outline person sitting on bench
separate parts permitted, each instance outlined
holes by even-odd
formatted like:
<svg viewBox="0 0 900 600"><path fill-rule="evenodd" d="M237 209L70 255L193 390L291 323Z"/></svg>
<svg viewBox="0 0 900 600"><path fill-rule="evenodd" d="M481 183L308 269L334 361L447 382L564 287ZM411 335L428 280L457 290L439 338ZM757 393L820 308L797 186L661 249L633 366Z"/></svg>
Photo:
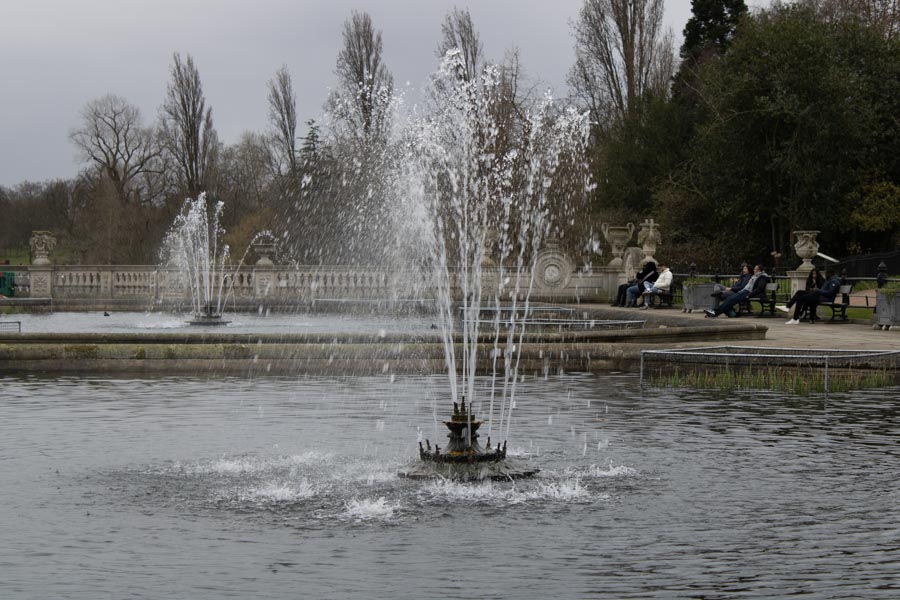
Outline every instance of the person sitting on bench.
<svg viewBox="0 0 900 600"><path fill-rule="evenodd" d="M765 295L766 288L769 278L761 265L755 265L753 274L743 289L729 297L722 303L713 309L705 309L704 311L707 317L715 318L719 315L724 313L731 317L737 316L733 307L750 298L761 295Z"/></svg>
<svg viewBox="0 0 900 600"><path fill-rule="evenodd" d="M804 312L808 311L811 321L815 321L816 317L816 308L821 303L832 303L839 290L842 283L842 278L833 271L826 272L827 280L820 289L813 291L807 292L797 298L793 316L786 324L793 325L799 324L800 318Z"/></svg>
<svg viewBox="0 0 900 600"><path fill-rule="evenodd" d="M788 303L784 306L780 305L775 308L785 313L789 313L791 309L804 294L817 291L823 287L825 280L818 269L814 267L810 272L806 280L804 290L797 290Z"/></svg>
<svg viewBox="0 0 900 600"><path fill-rule="evenodd" d="M655 282L659 275L656 269L656 264L651 261L645 267L645 271L649 268L652 269L641 279L626 289L626 307L635 307L637 297L641 295L644 290L644 284Z"/></svg>
<svg viewBox="0 0 900 600"><path fill-rule="evenodd" d="M619 285L615 301L611 306L626 307L626 299L627 289L641 282L644 278L653 273L656 272L656 264L652 261L648 261L640 272L636 273L634 278L623 284Z"/></svg>
<svg viewBox="0 0 900 600"><path fill-rule="evenodd" d="M645 309L649 307L651 296L663 293L668 293L673 279L673 274L665 264L661 263L659 265L660 272L658 276L654 282L645 281L643 284L645 289L643 293L644 302L640 308Z"/></svg>
<svg viewBox="0 0 900 600"><path fill-rule="evenodd" d="M715 291L710 295L713 297L718 298L720 302L738 292L745 287L752 275L750 267L747 263L743 263L742 266L741 275L738 277L730 288L726 288L724 285L716 283L715 286Z"/></svg>

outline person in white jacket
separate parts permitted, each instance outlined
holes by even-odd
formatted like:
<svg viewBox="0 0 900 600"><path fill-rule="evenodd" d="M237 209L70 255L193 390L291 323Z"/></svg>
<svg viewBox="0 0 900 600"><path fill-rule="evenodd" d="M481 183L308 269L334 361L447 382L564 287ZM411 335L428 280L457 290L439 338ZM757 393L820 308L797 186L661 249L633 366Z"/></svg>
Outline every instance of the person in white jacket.
<svg viewBox="0 0 900 600"><path fill-rule="evenodd" d="M645 300L643 304L640 308L645 309L649 306L648 297L663 292L669 292L673 279L673 274L669 268L663 263L659 263L659 275L655 282L651 283L647 282L644 283L645 289L643 293Z"/></svg>

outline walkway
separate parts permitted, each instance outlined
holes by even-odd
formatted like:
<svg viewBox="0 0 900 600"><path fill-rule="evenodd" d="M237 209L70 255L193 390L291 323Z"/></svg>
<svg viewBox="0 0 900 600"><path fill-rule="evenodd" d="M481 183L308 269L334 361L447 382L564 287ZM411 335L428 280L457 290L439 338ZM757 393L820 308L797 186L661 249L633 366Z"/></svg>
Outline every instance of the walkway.
<svg viewBox="0 0 900 600"><path fill-rule="evenodd" d="M842 323L831 323L825 322L813 324L805 323L790 325L785 324L789 316L779 312L775 316L759 317L752 316L729 319L723 315L715 319L706 318L702 310L687 314L676 308L668 308L643 310L611 307L607 305L591 305L598 310L616 312L616 318L625 318L652 319L646 326L651 327L657 319L684 318L703 324L734 322L747 322L760 323L768 327L765 339L743 341L736 345L767 347L835 349L900 350L900 327L887 331L873 329L871 324L858 322ZM672 345L678 347L712 345L693 342Z"/></svg>

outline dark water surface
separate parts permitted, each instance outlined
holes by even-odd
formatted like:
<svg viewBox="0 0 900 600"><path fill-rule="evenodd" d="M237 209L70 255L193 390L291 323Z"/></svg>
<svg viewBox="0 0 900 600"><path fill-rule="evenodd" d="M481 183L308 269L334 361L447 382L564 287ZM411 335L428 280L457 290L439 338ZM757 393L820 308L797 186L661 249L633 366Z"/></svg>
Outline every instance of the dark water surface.
<svg viewBox="0 0 900 600"><path fill-rule="evenodd" d="M445 419L444 378L147 378L135 379L2 377L0 598L746 598L899 598L900 594L900 423L896 389L806 399L751 392L725 399L709 392L640 391L634 376L610 375L526 379L518 388L510 444L513 453L538 464L543 471L535 480L478 485L404 480L394 473L415 456L418 433L443 443L445 433L436 431L435 402Z"/></svg>

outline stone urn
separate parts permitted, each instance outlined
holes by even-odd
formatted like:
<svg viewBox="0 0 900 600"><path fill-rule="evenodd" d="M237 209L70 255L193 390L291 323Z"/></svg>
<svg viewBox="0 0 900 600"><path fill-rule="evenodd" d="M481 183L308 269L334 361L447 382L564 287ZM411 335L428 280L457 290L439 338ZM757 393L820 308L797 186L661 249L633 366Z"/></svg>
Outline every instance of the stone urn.
<svg viewBox="0 0 900 600"><path fill-rule="evenodd" d="M48 231L33 231L30 240L30 245L32 257L31 265L50 265L49 254L56 244L56 240L52 233Z"/></svg>
<svg viewBox="0 0 900 600"><path fill-rule="evenodd" d="M652 218L642 221L639 231L637 241L642 247L644 254L641 264L645 264L650 261L657 263L655 256L658 244L661 243L661 237L658 226Z"/></svg>
<svg viewBox="0 0 900 600"><path fill-rule="evenodd" d="M629 223L625 226L613 226L605 223L600 227L606 241L611 245L611 251L614 258L610 261L609 266L618 267L622 267L623 263L623 256L626 245L633 235L635 230L634 223Z"/></svg>
<svg viewBox="0 0 900 600"><path fill-rule="evenodd" d="M794 231L793 234L796 238L794 248L797 254L803 261L796 270L800 272L807 273L813 269L812 259L818 254L819 245L816 239L819 231Z"/></svg>
<svg viewBox="0 0 900 600"><path fill-rule="evenodd" d="M252 247L255 253L258 258L256 264L264 266L271 266L274 264L270 257L275 251L275 243L273 239L268 239L264 238L253 242Z"/></svg>

